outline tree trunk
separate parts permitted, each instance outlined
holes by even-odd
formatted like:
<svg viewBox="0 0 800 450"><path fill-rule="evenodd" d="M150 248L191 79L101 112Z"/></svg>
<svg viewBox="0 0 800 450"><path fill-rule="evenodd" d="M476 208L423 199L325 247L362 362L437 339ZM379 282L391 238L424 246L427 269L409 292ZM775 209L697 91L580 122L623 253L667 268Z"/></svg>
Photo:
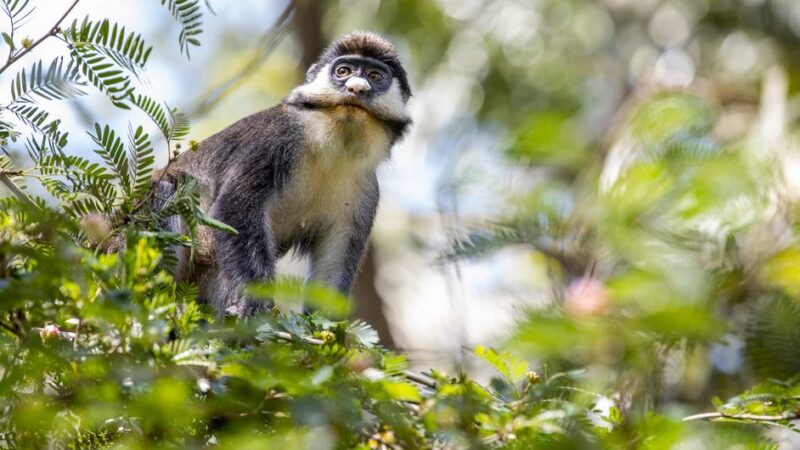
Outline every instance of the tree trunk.
<svg viewBox="0 0 800 450"><path fill-rule="evenodd" d="M383 301L375 286L375 281L377 273L376 264L373 245L370 244L364 259L360 273L357 277L353 290L353 296L356 302L355 316L364 320L368 323L378 332L383 346L392 349L395 345L389 329L388 322L383 311Z"/></svg>

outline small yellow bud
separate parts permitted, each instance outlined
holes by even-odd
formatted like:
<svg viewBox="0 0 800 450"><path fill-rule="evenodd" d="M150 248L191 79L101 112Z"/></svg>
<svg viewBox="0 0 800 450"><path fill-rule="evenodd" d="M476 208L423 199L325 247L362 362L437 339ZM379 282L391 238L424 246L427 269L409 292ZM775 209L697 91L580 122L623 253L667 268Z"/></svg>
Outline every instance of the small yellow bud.
<svg viewBox="0 0 800 450"><path fill-rule="evenodd" d="M327 344L329 344L335 342L336 338L335 334L332 332L328 330L324 330L319 333L319 337Z"/></svg>
<svg viewBox="0 0 800 450"><path fill-rule="evenodd" d="M189 143L189 147L191 151L197 151L199 147L199 143L195 140L190 140Z"/></svg>
<svg viewBox="0 0 800 450"><path fill-rule="evenodd" d="M387 429L379 433L379 435L381 440L385 443L390 445L395 443L396 441L395 436L392 430L391 429Z"/></svg>
<svg viewBox="0 0 800 450"><path fill-rule="evenodd" d="M21 44L25 49L31 48L33 44L33 40L28 37L26 37L22 39Z"/></svg>
<svg viewBox="0 0 800 450"><path fill-rule="evenodd" d="M539 374L537 372L533 371L529 371L526 375L528 383L532 385L541 382L541 378Z"/></svg>

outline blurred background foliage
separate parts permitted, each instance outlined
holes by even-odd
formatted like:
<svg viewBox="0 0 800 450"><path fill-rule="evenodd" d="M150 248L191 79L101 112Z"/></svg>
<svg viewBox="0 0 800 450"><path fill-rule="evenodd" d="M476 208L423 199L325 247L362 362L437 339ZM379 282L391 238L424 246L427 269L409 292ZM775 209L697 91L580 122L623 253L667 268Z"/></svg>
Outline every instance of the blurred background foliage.
<svg viewBox="0 0 800 450"><path fill-rule="evenodd" d="M4 318L2 374L3 445L22 448L126 446L313 448L796 448L799 397L800 244L798 240L800 3L790 0L410 0L140 2L80 0L66 20L108 18L142 34L154 48L146 70L131 78L137 90L161 101L168 120L145 127L154 151L133 152L130 167L155 166L241 117L274 104L302 79L304 70L329 40L353 28L382 32L397 45L412 79L414 128L380 176L384 195L370 250L354 293L354 315L368 322L341 320L348 307L342 299L320 290L305 291L293 280L253 288L264 295L309 298L334 318L278 313L244 323L213 323L213 314L194 302L192 286L175 286L165 266L164 244L192 243L152 230L158 219L139 209L135 185L116 193L122 200L81 210L84 191L109 201L107 184L123 186L131 180L96 181L97 176L66 176L67 192L47 176L65 176L41 161L41 150L53 152L61 140L15 105L14 76L35 61L68 53L58 38L48 39L0 75L3 96L3 172L35 197L45 213L7 199L2 208L0 303ZM88 94L68 101L35 98L71 135L64 152L86 158L82 173L105 158L92 152L104 142L97 120L123 131L128 123L148 123L157 111L131 99L132 111L115 108L90 79L70 79L66 70L63 83ZM0 48L14 56L46 31L72 2L30 1L36 12ZM101 255L91 237L95 209L116 218L111 230L129 243L120 254ZM187 193L175 210L208 224ZM285 261L282 272L302 274L302 262ZM199 29L199 46L177 35ZM9 15L25 1L4 0ZM26 135L47 139L46 146L29 144ZM182 17L177 3L199 8ZM75 160L56 165L70 174ZM202 13L199 28L186 18ZM48 212L61 204L69 215Z"/></svg>

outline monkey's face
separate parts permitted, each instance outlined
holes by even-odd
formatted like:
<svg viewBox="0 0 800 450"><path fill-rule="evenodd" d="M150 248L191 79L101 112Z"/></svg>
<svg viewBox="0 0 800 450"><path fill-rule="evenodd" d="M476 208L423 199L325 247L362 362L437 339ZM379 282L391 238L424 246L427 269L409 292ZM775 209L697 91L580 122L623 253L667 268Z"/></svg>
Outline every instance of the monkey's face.
<svg viewBox="0 0 800 450"><path fill-rule="evenodd" d="M385 94L392 85L392 73L390 68L385 64L375 59L354 55L347 55L336 58L329 66L329 81L344 94L368 103L373 99Z"/></svg>
<svg viewBox="0 0 800 450"><path fill-rule="evenodd" d="M361 109L379 119L398 122L411 122L406 107L406 99L401 90L399 81L389 66L375 59L358 55L342 55L323 65L313 65L308 72L308 81L292 91L287 100L288 102L316 109L347 107Z"/></svg>
<svg viewBox="0 0 800 450"><path fill-rule="evenodd" d="M315 64L308 69L305 83L292 91L286 101L291 104L307 108L322 109L335 108L362 114L366 112L378 119L406 125L411 122L407 107L407 102L411 94L405 72L394 49L390 43L376 34L363 32L354 32L339 39L326 49Z"/></svg>

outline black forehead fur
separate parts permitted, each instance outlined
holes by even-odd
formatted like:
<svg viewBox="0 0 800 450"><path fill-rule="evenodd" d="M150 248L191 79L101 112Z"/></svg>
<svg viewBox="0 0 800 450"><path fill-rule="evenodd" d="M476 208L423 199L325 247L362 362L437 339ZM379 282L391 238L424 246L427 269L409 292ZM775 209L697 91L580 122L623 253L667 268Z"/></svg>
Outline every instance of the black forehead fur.
<svg viewBox="0 0 800 450"><path fill-rule="evenodd" d="M399 56L391 43L376 33L360 31L356 31L345 35L330 44L322 53L316 62L317 66L313 70L315 76L321 67L342 55L358 55L375 59L389 66L399 83L403 97L407 100L411 95L406 73L400 61Z"/></svg>

